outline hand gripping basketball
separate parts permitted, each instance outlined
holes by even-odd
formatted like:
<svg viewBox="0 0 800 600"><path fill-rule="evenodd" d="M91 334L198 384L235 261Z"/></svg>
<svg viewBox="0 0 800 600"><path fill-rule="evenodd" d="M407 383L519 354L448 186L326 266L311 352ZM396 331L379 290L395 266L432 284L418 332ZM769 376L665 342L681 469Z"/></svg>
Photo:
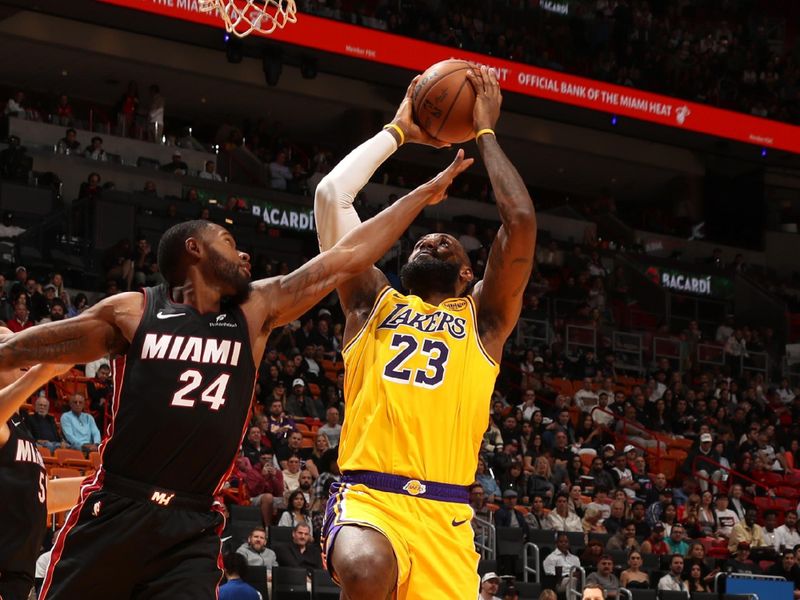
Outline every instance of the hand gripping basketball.
<svg viewBox="0 0 800 600"><path fill-rule="evenodd" d="M494 129L499 118L502 101L502 95L500 91L500 87L494 72L485 66L479 66L475 65L473 69L467 72L467 77L476 92L476 100L473 113L474 127L475 132L485 129Z"/></svg>
<svg viewBox="0 0 800 600"><path fill-rule="evenodd" d="M463 172L473 164L474 159L470 158L464 158L464 150L459 149L454 160L449 166L426 184L429 188L432 194L428 204L433 205L437 204L444 200L447 196L447 190L457 176Z"/></svg>
<svg viewBox="0 0 800 600"><path fill-rule="evenodd" d="M430 135L415 123L413 116L413 96L414 90L421 76L417 75L411 82L392 122L394 124L401 128L405 136L405 142L410 143L414 143L432 146L438 148L451 147L450 143L445 142L438 140Z"/></svg>

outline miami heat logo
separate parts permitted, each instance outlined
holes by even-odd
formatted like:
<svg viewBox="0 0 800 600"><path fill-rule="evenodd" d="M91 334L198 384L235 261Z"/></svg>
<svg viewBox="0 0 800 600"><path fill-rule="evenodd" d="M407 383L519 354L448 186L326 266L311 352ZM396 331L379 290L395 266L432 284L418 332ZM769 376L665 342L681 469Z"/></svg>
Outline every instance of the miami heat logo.
<svg viewBox="0 0 800 600"><path fill-rule="evenodd" d="M417 480L410 480L403 486L403 490L407 492L409 495L416 496L425 494L426 490L426 486Z"/></svg>
<svg viewBox="0 0 800 600"><path fill-rule="evenodd" d="M684 104L676 109L676 120L679 125L683 125L687 117L691 114L691 110Z"/></svg>

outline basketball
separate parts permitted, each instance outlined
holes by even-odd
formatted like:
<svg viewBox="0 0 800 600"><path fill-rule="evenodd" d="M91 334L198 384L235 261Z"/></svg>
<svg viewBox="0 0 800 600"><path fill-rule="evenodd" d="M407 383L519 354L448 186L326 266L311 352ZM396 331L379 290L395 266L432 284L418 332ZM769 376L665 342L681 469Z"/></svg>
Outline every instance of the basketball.
<svg viewBox="0 0 800 600"><path fill-rule="evenodd" d="M474 89L467 79L467 73L472 67L467 61L450 59L432 65L422 75L413 92L413 107L415 120L429 135L441 141L451 143L462 143L474 138L473 113L476 96Z"/></svg>

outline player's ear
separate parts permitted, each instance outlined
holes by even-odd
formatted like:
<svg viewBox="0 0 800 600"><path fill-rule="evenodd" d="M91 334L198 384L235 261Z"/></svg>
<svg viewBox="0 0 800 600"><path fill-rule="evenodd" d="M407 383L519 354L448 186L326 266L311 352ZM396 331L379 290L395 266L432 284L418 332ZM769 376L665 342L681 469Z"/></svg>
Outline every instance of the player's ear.
<svg viewBox="0 0 800 600"><path fill-rule="evenodd" d="M460 278L463 283L468 286L474 279L474 273L470 265L462 265L459 275Z"/></svg>
<svg viewBox="0 0 800 600"><path fill-rule="evenodd" d="M202 256L203 252L202 244L198 238L194 237L188 237L185 242L185 248L190 257L194 259L198 259Z"/></svg>

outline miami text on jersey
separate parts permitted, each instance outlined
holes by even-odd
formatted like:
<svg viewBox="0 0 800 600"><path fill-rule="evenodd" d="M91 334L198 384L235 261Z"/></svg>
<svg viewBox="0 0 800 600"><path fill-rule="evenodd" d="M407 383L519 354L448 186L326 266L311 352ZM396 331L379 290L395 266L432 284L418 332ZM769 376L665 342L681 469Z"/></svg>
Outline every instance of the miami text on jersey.
<svg viewBox="0 0 800 600"><path fill-rule="evenodd" d="M378 325L378 329L385 329L394 330L401 326L411 327L425 333L446 331L456 339L463 339L466 335L466 319L456 316L444 311L437 311L429 314L419 313L405 304L398 304L386 318Z"/></svg>
<svg viewBox="0 0 800 600"><path fill-rule="evenodd" d="M18 462L28 462L37 464L43 468L44 468L44 463L40 453L32 442L22 439L18 439L16 454L15 459Z"/></svg>
<svg viewBox="0 0 800 600"><path fill-rule="evenodd" d="M215 338L176 336L164 334L147 333L142 346L141 359L174 360L202 363L225 364L232 366L238 366L242 343L238 341L220 340Z"/></svg>

